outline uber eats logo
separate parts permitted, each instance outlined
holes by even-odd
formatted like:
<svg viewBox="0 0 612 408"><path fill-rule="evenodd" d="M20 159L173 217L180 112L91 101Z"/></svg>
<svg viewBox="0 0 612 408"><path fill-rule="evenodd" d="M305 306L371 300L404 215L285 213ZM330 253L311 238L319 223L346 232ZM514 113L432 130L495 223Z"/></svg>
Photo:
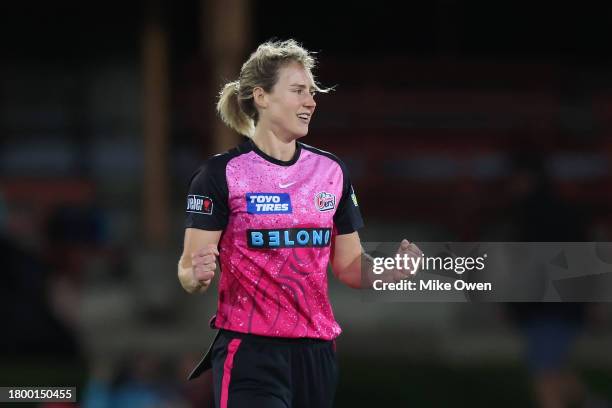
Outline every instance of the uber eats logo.
<svg viewBox="0 0 612 408"><path fill-rule="evenodd" d="M250 214L273 214L292 213L292 207L290 197L288 193L246 193L247 212Z"/></svg>
<svg viewBox="0 0 612 408"><path fill-rule="evenodd" d="M213 204L212 199L206 196L198 195L188 195L187 200L187 204L186 211L188 212L209 215L211 215L213 210Z"/></svg>

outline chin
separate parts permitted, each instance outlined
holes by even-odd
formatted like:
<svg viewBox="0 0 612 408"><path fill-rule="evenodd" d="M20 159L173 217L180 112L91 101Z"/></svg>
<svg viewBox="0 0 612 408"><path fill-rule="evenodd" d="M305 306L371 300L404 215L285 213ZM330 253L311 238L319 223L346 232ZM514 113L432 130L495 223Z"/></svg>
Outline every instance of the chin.
<svg viewBox="0 0 612 408"><path fill-rule="evenodd" d="M308 133L308 127L304 127L306 128L301 128L296 131L295 134L296 139L299 138L306 136Z"/></svg>
<svg viewBox="0 0 612 408"><path fill-rule="evenodd" d="M301 138L307 135L308 132L306 131L297 131L295 132L291 132L290 139L291 140L296 140Z"/></svg>

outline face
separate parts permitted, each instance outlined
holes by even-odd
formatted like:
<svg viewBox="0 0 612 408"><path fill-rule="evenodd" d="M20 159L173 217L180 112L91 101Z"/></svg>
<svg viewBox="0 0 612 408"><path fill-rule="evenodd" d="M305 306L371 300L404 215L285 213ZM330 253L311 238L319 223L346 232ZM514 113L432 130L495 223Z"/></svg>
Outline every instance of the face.
<svg viewBox="0 0 612 408"><path fill-rule="evenodd" d="M269 94L261 90L255 92L255 98L259 108L259 121L276 134L289 139L295 139L305 136L308 132L308 127L316 106L314 99L315 91L312 76L300 63L290 63L279 70L277 82Z"/></svg>

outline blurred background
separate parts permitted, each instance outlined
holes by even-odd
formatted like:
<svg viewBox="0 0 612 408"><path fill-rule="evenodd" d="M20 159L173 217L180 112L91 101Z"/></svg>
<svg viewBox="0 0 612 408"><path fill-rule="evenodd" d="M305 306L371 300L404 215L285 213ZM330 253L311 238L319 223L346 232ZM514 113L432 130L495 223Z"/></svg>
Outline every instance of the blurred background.
<svg viewBox="0 0 612 408"><path fill-rule="evenodd" d="M349 167L367 228L360 232L363 241L535 241L609 241L612 230L612 58L610 43L610 11L583 3L473 2L450 0L398 3L308 1L302 4L276 1L208 0L111 2L4 2L0 7L0 232L1 258L5 263L0 299L5 328L0 339L0 384L5 385L76 385L81 406L199 406L210 392L204 378L188 383L184 380L213 337L206 323L217 307L214 287L205 297L184 294L176 278L176 264L182 250L184 202L190 176L204 159L241 141L215 117L214 106L220 85L237 77L241 64L259 43L274 38L294 38L319 54L318 82L337 88L333 93L317 96L318 107L305 142L340 155ZM608 303L556 306L449 303L369 303L330 276L330 296L343 331L338 343L341 377L335 406L604 407L612 396L612 336Z"/></svg>

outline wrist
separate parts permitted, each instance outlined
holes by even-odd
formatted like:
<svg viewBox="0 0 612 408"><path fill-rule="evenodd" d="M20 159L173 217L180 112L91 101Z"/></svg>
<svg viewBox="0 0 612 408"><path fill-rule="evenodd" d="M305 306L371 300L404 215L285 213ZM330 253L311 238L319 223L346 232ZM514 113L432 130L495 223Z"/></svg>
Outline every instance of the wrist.
<svg viewBox="0 0 612 408"><path fill-rule="evenodd" d="M204 285L196 280L195 279L193 273L193 267L184 267L180 261L178 267L178 276L180 283L184 290L189 293L193 293L200 290Z"/></svg>

